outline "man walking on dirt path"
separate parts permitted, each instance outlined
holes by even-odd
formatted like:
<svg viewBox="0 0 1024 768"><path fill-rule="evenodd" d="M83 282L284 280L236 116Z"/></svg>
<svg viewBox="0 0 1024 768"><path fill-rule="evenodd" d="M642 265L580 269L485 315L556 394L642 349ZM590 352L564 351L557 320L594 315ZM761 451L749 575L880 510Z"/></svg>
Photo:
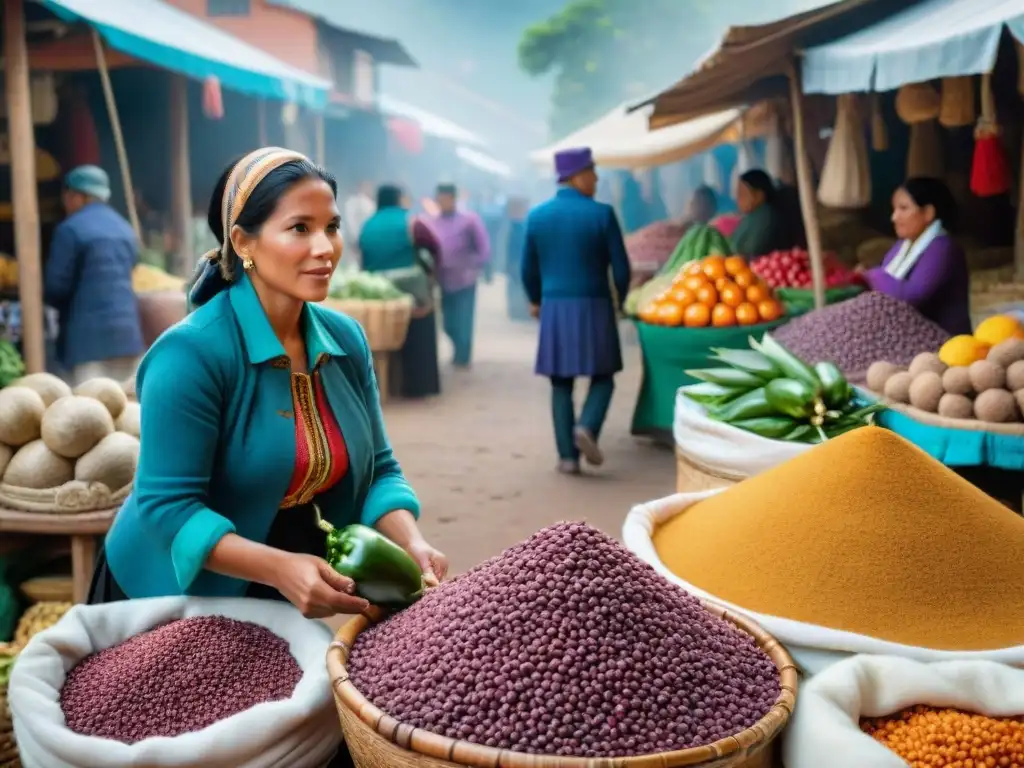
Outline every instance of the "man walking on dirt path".
<svg viewBox="0 0 1024 768"><path fill-rule="evenodd" d="M590 148L562 150L555 157L555 168L561 188L552 199L534 208L527 218L521 277L534 314L541 321L535 372L552 380L552 416L559 459L558 470L565 474L580 474L580 455L591 465L599 466L605 459L597 443L612 399L615 374L623 369L616 306L627 295L630 279L630 268L620 227L612 207L594 200L598 180ZM575 378L590 377L591 384L578 422L573 401ZM613 298L609 278L609 270L617 293Z"/></svg>

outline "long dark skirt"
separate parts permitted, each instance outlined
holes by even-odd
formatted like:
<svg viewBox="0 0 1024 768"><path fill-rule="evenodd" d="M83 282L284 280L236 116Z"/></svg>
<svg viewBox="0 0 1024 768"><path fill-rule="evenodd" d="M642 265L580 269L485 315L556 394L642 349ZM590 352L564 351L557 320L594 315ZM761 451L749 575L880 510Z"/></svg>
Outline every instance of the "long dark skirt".
<svg viewBox="0 0 1024 768"><path fill-rule="evenodd" d="M397 356L398 369L394 389L403 398L416 399L438 395L441 391L441 379L439 371L437 315L433 310L427 316L415 317L411 320L406 341Z"/></svg>
<svg viewBox="0 0 1024 768"><path fill-rule="evenodd" d="M274 521L267 539L267 545L290 552L313 554L322 557L326 555L326 540L315 524L315 514L311 504L301 507L280 511ZM110 571L106 559L104 550L100 548L87 602L91 604L101 604L129 599ZM286 601L285 597L277 590L265 585L253 583L249 585L245 596L250 598ZM342 744L337 754L325 768L354 768L354 763L346 746Z"/></svg>
<svg viewBox="0 0 1024 768"><path fill-rule="evenodd" d="M622 370L623 365L615 309L610 298L580 297L576 298L546 298L542 301L540 313L540 329L535 371L540 376L563 378L610 376Z"/></svg>

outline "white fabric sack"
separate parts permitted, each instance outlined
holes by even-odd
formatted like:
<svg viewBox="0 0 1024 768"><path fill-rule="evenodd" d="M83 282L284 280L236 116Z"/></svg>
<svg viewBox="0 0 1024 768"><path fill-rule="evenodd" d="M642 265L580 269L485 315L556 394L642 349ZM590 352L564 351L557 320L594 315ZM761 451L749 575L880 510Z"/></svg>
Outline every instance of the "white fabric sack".
<svg viewBox="0 0 1024 768"><path fill-rule="evenodd" d="M679 392L676 397L673 431L677 450L691 463L716 475L735 480L743 480L776 466L809 450L813 445L767 439L742 429L711 419L704 408Z"/></svg>
<svg viewBox="0 0 1024 768"><path fill-rule="evenodd" d="M816 674L836 663L856 654L892 655L927 662L958 660L984 660L1024 667L1024 646L984 651L950 651L905 645L868 636L759 613L741 607L698 588L671 572L660 559L653 543L654 530L699 501L727 490L720 488L698 493L681 493L635 506L628 514L623 526L622 539L627 548L668 580L695 595L715 602L752 619L784 645L804 674ZM871 580L872 574L865 574L865 580ZM809 516L809 524L813 524L813 516Z"/></svg>
<svg viewBox="0 0 1024 768"><path fill-rule="evenodd" d="M21 653L10 678L8 697L21 758L24 768L125 768L132 766L187 768L319 768L337 751L341 736L325 659L332 633L324 624L306 619L290 605L274 601L228 598L195 598L173 597L74 607L56 625L35 636ZM198 731L171 738L151 738L131 745L75 733L66 727L59 697L67 672L83 658L166 622L200 615L218 615L260 624L284 639L304 673L290 700L264 703Z"/></svg>
<svg viewBox="0 0 1024 768"><path fill-rule="evenodd" d="M783 763L788 768L908 768L906 761L859 729L859 718L887 716L919 704L942 708L952 708L995 717L1015 716L1024 712L1024 671L988 661L953 661L928 664L896 657L864 655L851 658L839 663L802 685L795 711L783 736Z"/></svg>

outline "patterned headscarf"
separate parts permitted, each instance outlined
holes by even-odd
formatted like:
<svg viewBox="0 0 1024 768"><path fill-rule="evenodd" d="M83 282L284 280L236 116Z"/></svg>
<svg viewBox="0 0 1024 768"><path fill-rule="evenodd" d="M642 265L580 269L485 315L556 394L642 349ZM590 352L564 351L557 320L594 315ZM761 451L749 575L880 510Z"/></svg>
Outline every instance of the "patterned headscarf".
<svg viewBox="0 0 1024 768"><path fill-rule="evenodd" d="M202 305L231 284L235 280L234 265L229 258L231 247L230 234L254 189L274 170L290 162L308 160L304 154L277 147L265 147L250 153L235 164L228 176L222 200L223 237L220 247L207 252L199 261L189 289L188 305L190 310Z"/></svg>

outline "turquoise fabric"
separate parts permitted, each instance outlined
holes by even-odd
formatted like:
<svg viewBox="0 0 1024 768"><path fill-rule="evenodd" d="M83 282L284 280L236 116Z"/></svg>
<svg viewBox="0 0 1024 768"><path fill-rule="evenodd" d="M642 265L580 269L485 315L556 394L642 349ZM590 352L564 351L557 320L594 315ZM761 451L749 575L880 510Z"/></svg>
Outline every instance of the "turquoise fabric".
<svg viewBox="0 0 1024 768"><path fill-rule="evenodd" d="M42 4L63 21L75 23L83 22L92 25L112 48L167 70L198 80L214 77L226 88L254 96L283 101L291 101L318 111L325 110L331 85L329 81L298 69L188 13L160 0L42 0Z"/></svg>
<svg viewBox="0 0 1024 768"><path fill-rule="evenodd" d="M416 252L412 240L407 212L398 206L379 210L366 222L359 236L359 246L363 261L362 265L364 270L374 272L412 267L416 262Z"/></svg>
<svg viewBox="0 0 1024 768"><path fill-rule="evenodd" d="M950 467L962 467L985 466L1014 471L1024 471L1024 438L982 431L954 429L921 423L906 414L893 410L886 410L878 415L877 420L879 424L893 431L916 445L937 460Z"/></svg>
<svg viewBox="0 0 1024 768"><path fill-rule="evenodd" d="M285 351L272 329L248 277L243 276L160 337L143 359L136 378L142 412L142 445L133 492L122 506L106 539L106 555L113 577L131 598L178 595L242 596L248 583L203 569L211 549L229 531L255 541L264 542L294 473L296 446L291 374ZM383 515L401 508L419 514L419 503L395 459L385 431L370 351L362 328L351 318L309 303L302 312L308 359L320 374L327 400L345 439L351 467L343 481L317 498L324 516L337 527L357 522L373 526Z"/></svg>
<svg viewBox="0 0 1024 768"><path fill-rule="evenodd" d="M685 374L686 370L707 367L710 348L724 348L741 349L749 348L749 337L758 338L793 317L790 316L775 322L743 327L717 328L699 328L665 327L636 322L644 370L642 383L633 415L632 434L670 437L673 428L676 397L679 387L697 382Z"/></svg>
<svg viewBox="0 0 1024 768"><path fill-rule="evenodd" d="M780 234L781 226L778 212L769 204L765 203L743 217L730 238L735 252L751 259L770 253L780 247Z"/></svg>

